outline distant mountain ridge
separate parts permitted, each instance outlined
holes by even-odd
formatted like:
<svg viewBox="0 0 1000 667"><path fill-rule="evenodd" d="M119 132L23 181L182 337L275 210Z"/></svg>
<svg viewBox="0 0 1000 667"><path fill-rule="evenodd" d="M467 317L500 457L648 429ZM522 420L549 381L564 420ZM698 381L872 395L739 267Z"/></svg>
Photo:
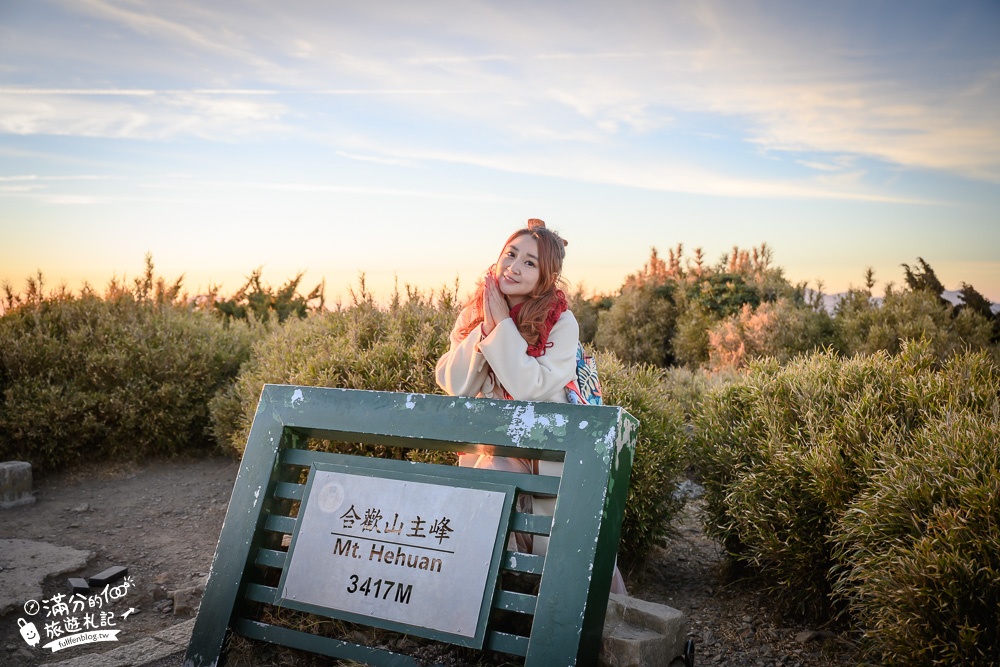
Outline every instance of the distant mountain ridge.
<svg viewBox="0 0 1000 667"><path fill-rule="evenodd" d="M829 313L834 313L838 303L847 293L844 292L835 294L822 294L822 303L825 310ZM955 306L963 304L959 291L955 290L945 290L941 296ZM1000 312L1000 303L991 303L991 311L994 315ZM805 295L807 299L812 298L815 293L812 289L807 289ZM881 304L883 298L879 297L873 297L872 302Z"/></svg>

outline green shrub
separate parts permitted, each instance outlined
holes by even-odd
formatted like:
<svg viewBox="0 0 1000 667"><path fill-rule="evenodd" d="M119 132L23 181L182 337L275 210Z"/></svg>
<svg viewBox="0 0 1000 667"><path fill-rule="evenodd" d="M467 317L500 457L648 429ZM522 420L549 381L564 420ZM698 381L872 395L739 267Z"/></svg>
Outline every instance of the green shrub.
<svg viewBox="0 0 1000 667"><path fill-rule="evenodd" d="M719 319L738 313L746 304L755 309L762 301L761 291L755 286L756 280L747 271L735 272L733 270L725 271L720 267L717 272L709 272L690 282L686 288L686 302L692 306L698 307ZM738 250L734 248L734 254L739 254Z"/></svg>
<svg viewBox="0 0 1000 667"><path fill-rule="evenodd" d="M1000 553L998 546L997 422L1000 417L1000 371L985 352L960 354L940 363L930 342L904 344L900 354L841 359L830 352L799 358L782 367L772 360L752 362L745 376L709 393L695 419L696 452L708 498L707 530L719 538L733 557L758 569L787 608L819 617L847 607L873 642L873 649L897 664L994 664L997 648L996 628ZM979 614L990 605L992 617ZM955 659L965 651L967 663Z"/></svg>
<svg viewBox="0 0 1000 667"><path fill-rule="evenodd" d="M597 333L594 340L597 347L613 353L624 362L636 364L652 364L663 368L673 362L671 345L677 314L677 309L673 300L673 285L657 286L643 285L623 289L610 308L599 313Z"/></svg>
<svg viewBox="0 0 1000 667"><path fill-rule="evenodd" d="M303 276L301 272L295 277L276 290L262 282L262 268L257 268L251 274L244 285L228 299L214 299L213 307L226 319L255 320L259 322L269 322L273 317L280 324L293 315L303 319L309 313L322 312L325 302L325 283L318 284L306 297L298 293L298 287Z"/></svg>
<svg viewBox="0 0 1000 667"><path fill-rule="evenodd" d="M3 397L0 412L0 458L29 460L39 473L91 460L129 459L173 454L190 447L207 448L208 403L213 394L233 378L248 355L256 331L246 324L226 326L216 317L173 302L177 291L154 299L148 286L134 294L113 283L105 299L86 289L78 298L64 292L17 306L0 318L0 388Z"/></svg>
<svg viewBox="0 0 1000 667"><path fill-rule="evenodd" d="M846 602L852 617L864 632L871 650L887 665L1000 665L1000 468L1000 372L982 355L967 355L953 360L927 388L947 395L947 408L897 449L882 450L871 479L838 522L833 536L838 564L833 592Z"/></svg>
<svg viewBox="0 0 1000 667"><path fill-rule="evenodd" d="M579 327L579 333L580 341L587 345L593 343L598 327L599 314L611 307L612 299L606 296L586 296L582 287L578 287L569 297L569 307L577 320Z"/></svg>
<svg viewBox="0 0 1000 667"><path fill-rule="evenodd" d="M992 334L992 323L972 309L962 309L956 316L952 307L934 294L926 290L908 291L887 290L882 304L872 302L867 292L856 290L848 294L838 305L834 322L836 347L845 355L870 354L879 351L897 354L906 340L926 340L933 354L940 360L967 349L980 350L989 348Z"/></svg>
<svg viewBox="0 0 1000 667"><path fill-rule="evenodd" d="M671 343L676 362L692 369L706 366L709 360L709 330L718 322L700 307L690 307L682 312L677 318L676 326Z"/></svg>
<svg viewBox="0 0 1000 667"><path fill-rule="evenodd" d="M828 537L835 522L863 485L879 451L905 440L946 402L946 394L926 387L928 376L933 376L935 359L927 345L911 344L894 358L884 354L842 360L830 351L799 358L782 367L774 360L753 361L744 377L708 395L695 421L696 454L707 492L708 532L720 539L732 556L758 569L770 581L777 598L795 610L820 617L828 611L829 569L833 562Z"/></svg>
<svg viewBox="0 0 1000 667"><path fill-rule="evenodd" d="M737 371L730 369L718 371L711 371L704 369L693 369L682 367L672 367L663 370L663 382L662 389L667 399L681 408L686 425L701 411L702 403L709 392L724 386L741 376Z"/></svg>
<svg viewBox="0 0 1000 667"><path fill-rule="evenodd" d="M434 377L434 368L438 359L448 348L450 331L457 313L448 297L437 306L412 291L404 303L396 297L388 308L378 308L368 294L363 292L348 309L317 314L303 320L291 319L255 346L252 359L243 367L234 385L211 401L213 430L218 440L239 453L243 451L263 385L269 383L420 393L439 393ZM354 453L373 450L340 443L333 445L313 445ZM395 449L376 449L380 455L394 455Z"/></svg>
<svg viewBox="0 0 1000 667"><path fill-rule="evenodd" d="M635 564L646 558L654 545L666 532L681 503L673 494L680 476L687 440L682 406L664 391L664 371L652 365L626 365L611 353L602 352L595 355L604 393L604 404L621 406L636 418L640 424L619 552L623 565Z"/></svg>

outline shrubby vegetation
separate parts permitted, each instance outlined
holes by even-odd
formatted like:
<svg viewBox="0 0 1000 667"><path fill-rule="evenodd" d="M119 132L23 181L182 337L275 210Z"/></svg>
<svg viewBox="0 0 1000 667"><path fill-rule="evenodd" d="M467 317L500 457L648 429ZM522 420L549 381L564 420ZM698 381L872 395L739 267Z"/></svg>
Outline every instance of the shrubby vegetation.
<svg viewBox="0 0 1000 667"><path fill-rule="evenodd" d="M992 314L989 302L971 286L963 282L959 296L965 302L954 307L942 297L944 288L923 259L915 269L903 264L907 289L887 285L884 299L873 299L874 277L869 269L863 287L852 289L841 298L832 313L823 306L821 289L809 290L805 284L792 285L772 263L771 249L763 245L748 251L735 248L713 265L707 265L699 249L687 259L681 246L669 251L668 260L661 259L654 248L646 265L627 279L615 297L595 296L589 304L578 294L573 307L586 310L589 319L596 311L598 324L593 340L598 347L609 350L628 363L648 363L663 367L681 366L714 370L742 368L754 358L771 357L783 363L799 354L832 348L846 357L883 350L896 355L905 340L930 339L935 355L941 360L964 349L987 350L1000 360L1000 314Z"/></svg>
<svg viewBox="0 0 1000 667"><path fill-rule="evenodd" d="M454 293L443 289L437 300L408 289L405 300L397 293L386 308L379 308L362 280L358 293L353 293L350 307L316 314L306 319L290 320L256 345L251 359L246 363L232 387L212 400L213 431L220 442L238 453L243 451L262 387L265 383L288 384L421 393L438 393L434 378L436 360L448 349L449 334L458 311ZM396 450L339 443L314 443L314 447L349 453L363 452L392 456Z"/></svg>
<svg viewBox="0 0 1000 667"><path fill-rule="evenodd" d="M114 459L132 460L193 450L210 451L214 446L207 432L209 421L208 402L217 390L231 382L249 355L252 342L258 335L258 328L247 323L224 324L219 318L186 304L180 293L181 280L170 284L154 277L151 259L147 259L147 272L130 286L113 279L102 296L87 286L77 297L62 289L46 296L40 275L31 281L26 295L17 295L7 286L7 311L0 320L0 460L28 460L39 473L91 461Z"/></svg>
<svg viewBox="0 0 1000 667"><path fill-rule="evenodd" d="M751 362L746 374L708 395L693 424L708 498L708 527L734 558L753 567L770 581L776 598L813 617L845 612L872 641L870 649L888 664L995 664L1000 642L995 632L1000 596L1000 512L997 505L997 423L1000 412L1000 368L984 353L963 352L941 362L932 342L905 343L897 356L879 353L843 359L830 351L795 359L783 366L772 360Z"/></svg>
<svg viewBox="0 0 1000 667"><path fill-rule="evenodd" d="M1000 486L1000 425L995 403L992 410L960 409L947 418L931 421L897 452L881 455L875 474L840 519L833 534L835 560L842 565L834 572L834 593L848 608L884 665L1000 665L1000 582L1000 512L997 508ZM989 389L989 380L970 378L979 389Z"/></svg>
<svg viewBox="0 0 1000 667"><path fill-rule="evenodd" d="M291 316L302 318L313 312L323 312L325 304L325 282L318 285L306 296L299 294L298 289L304 274L300 273L276 290L262 281L262 268L257 268L251 274L244 285L233 295L226 299L218 299L217 288L213 288L210 298L213 307L227 319L252 320L265 323L271 321L272 317L279 323L285 322Z"/></svg>

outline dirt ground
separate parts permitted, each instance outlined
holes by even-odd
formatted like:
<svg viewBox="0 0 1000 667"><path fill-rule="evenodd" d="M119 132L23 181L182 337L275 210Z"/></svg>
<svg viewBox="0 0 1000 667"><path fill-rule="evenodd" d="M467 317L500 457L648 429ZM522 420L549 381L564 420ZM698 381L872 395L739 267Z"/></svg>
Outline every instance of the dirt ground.
<svg viewBox="0 0 1000 667"><path fill-rule="evenodd" d="M132 583L126 598L118 601L117 612L131 607L136 610L118 624L120 643L135 641L192 617L193 611L173 610L168 595L174 590L195 589L208 572L239 465L226 457L97 467L35 480L36 503L0 512L0 537L37 540L91 551L96 554L85 569L47 581L43 590L47 597L66 591L68 576L90 576L114 565L127 566ZM852 643L839 633L782 621L771 612L765 596L749 584L728 580L719 547L704 537L700 525L700 500L690 500L672 536L640 570L626 574L631 595L679 609L688 616L691 636L696 645L696 665L746 665L764 667L851 667L862 664ZM17 626L17 612L0 618L0 664L39 665L106 650L117 644L99 644L68 648L57 653L26 651ZM291 664L297 660L287 656L267 664Z"/></svg>
<svg viewBox="0 0 1000 667"><path fill-rule="evenodd" d="M90 551L95 554L86 568L48 580L42 589L47 597L68 591L67 578L92 576L112 566L126 566L133 585L118 602L105 608L115 613L120 643L134 641L192 617L191 611L174 614L166 595L173 591L194 588L208 573L239 465L227 457L113 466L97 466L71 473L50 475L35 481L36 503L0 511L0 538L30 539ZM17 623L18 614L0 617L0 664L36 665L60 661L89 653L106 651L120 644L102 643L64 649L58 652L35 650L27 657ZM124 619L120 616L130 608L137 609Z"/></svg>

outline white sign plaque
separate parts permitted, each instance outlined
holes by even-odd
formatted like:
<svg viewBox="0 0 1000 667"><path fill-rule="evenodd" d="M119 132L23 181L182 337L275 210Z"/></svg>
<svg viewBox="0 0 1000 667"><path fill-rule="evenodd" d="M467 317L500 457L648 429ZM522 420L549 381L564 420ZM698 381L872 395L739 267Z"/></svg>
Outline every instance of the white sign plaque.
<svg viewBox="0 0 1000 667"><path fill-rule="evenodd" d="M314 468L282 579L281 596L285 602L312 605L467 637L475 637L507 496L505 492Z"/></svg>

